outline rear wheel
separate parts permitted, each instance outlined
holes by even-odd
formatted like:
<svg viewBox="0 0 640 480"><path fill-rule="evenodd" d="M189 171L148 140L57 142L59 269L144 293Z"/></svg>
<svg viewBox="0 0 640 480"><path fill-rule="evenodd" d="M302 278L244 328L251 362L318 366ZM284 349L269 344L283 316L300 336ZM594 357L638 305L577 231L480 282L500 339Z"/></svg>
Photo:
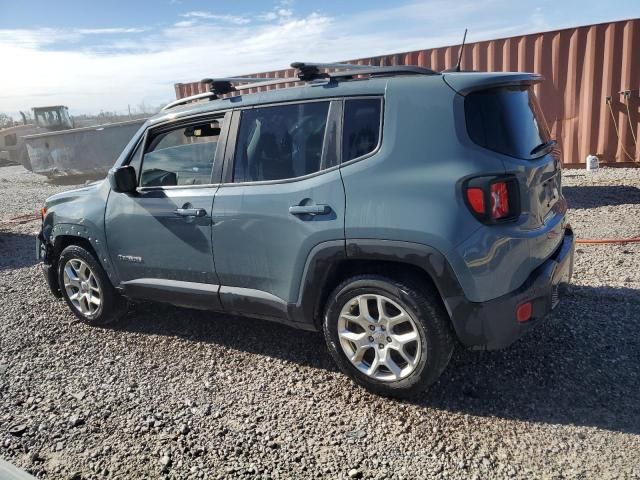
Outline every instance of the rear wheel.
<svg viewBox="0 0 640 480"><path fill-rule="evenodd" d="M58 279L61 291L66 302L74 314L82 321L90 325L104 325L118 320L126 311L126 301L115 289L111 284L103 268L91 253L79 246L73 245L63 249L58 261Z"/></svg>
<svg viewBox="0 0 640 480"><path fill-rule="evenodd" d="M429 286L398 281L375 274L350 278L338 286L332 295L324 320L324 334L330 353L340 368L357 383L375 393L389 396L404 397L412 395L425 389L436 381L450 360L454 343L447 315L436 293Z"/></svg>

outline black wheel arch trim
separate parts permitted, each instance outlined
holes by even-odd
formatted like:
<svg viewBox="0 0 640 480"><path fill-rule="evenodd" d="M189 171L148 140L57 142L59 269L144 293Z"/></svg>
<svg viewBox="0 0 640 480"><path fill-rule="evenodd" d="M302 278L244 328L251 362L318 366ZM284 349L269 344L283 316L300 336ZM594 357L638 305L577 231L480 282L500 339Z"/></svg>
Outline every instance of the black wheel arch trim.
<svg viewBox="0 0 640 480"><path fill-rule="evenodd" d="M53 223L48 215L37 237L37 260L42 261L45 266L52 267L54 272L57 268L57 258L62 250L62 246L66 244L75 244L88 247L90 252L95 256L98 262L103 268L112 284L117 288L120 284L119 278L111 262L105 237L91 225L70 223ZM45 267L45 276L54 295L59 289L56 279L49 281L49 274Z"/></svg>
<svg viewBox="0 0 640 480"><path fill-rule="evenodd" d="M297 302L289 305L289 316L294 322L304 324L313 323L318 328L318 317L322 311L320 304L327 280L338 265L343 261L358 260L365 260L394 263L399 265L406 264L419 268L429 276L438 291L458 337L463 344L471 346L484 344L483 327L474 315L469 315L469 309L473 309L473 303L468 301L449 262L441 252L430 246L413 242L375 239L348 239L344 241L331 241L316 245L307 258L301 281Z"/></svg>
<svg viewBox="0 0 640 480"><path fill-rule="evenodd" d="M414 242L404 241L373 239L348 239L346 243L347 258L361 259L411 265L420 269L428 275L438 292L460 341L466 345L476 345L484 343L484 339L482 322L475 321L474 315L461 314L462 311L467 312L472 303L468 301L453 269L444 255L437 249L431 246Z"/></svg>
<svg viewBox="0 0 640 480"><path fill-rule="evenodd" d="M334 268L347 258L346 254L345 241L343 239L322 242L313 247L307 257L300 281L300 285L296 303L292 303L287 306L289 318L295 323L310 326L315 330L319 330L317 315L322 297L323 290Z"/></svg>

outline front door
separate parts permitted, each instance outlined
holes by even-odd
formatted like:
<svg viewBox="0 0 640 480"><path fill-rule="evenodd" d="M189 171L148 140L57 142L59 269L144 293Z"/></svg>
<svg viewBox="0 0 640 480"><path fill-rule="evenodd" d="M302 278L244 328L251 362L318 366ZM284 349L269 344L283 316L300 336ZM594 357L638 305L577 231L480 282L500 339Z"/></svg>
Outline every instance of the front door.
<svg viewBox="0 0 640 480"><path fill-rule="evenodd" d="M345 197L337 161L337 128L340 118L341 101L323 101L252 108L234 113L233 125L238 124L235 145L228 145L223 183L216 194L213 210L213 241L217 272L221 283L220 298L226 311L256 315L271 318L287 318L287 304L296 301L306 260L313 247L325 241L344 241L344 219Z"/></svg>
<svg viewBox="0 0 640 480"><path fill-rule="evenodd" d="M216 165L224 150L222 135L225 117L212 117L207 119L157 127L149 131L132 156L130 162L138 173L139 186L136 193L130 194L111 192L108 199L105 221L108 245L112 260L127 294L133 297L148 298L185 306L216 309L220 304L217 290L219 283L215 270L211 240L211 213L213 200L219 181L220 170Z"/></svg>

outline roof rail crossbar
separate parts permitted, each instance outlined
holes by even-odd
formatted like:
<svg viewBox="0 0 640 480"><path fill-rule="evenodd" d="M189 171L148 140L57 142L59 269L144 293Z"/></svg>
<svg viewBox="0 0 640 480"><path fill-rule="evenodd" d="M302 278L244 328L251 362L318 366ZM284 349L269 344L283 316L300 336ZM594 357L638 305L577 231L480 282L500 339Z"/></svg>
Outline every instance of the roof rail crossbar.
<svg viewBox="0 0 640 480"><path fill-rule="evenodd" d="M396 66L383 66L379 67L375 66L370 66L366 68L326 73L328 77L333 79L348 78L358 75L368 75L373 77L378 76L383 76L397 74L435 75L439 74L433 70L422 67L409 65L398 65Z"/></svg>
<svg viewBox="0 0 640 480"><path fill-rule="evenodd" d="M249 88L253 88L256 84L265 85L270 84L270 82L279 82L283 79L276 78L262 77L224 77L226 78L204 79L200 82L202 83L209 84L210 91L222 95L238 90Z"/></svg>
<svg viewBox="0 0 640 480"><path fill-rule="evenodd" d="M213 81L227 81L231 83L253 83L266 81L273 80L277 80L277 77L223 77L225 78L207 79L203 79L202 82L205 83L209 83Z"/></svg>
<svg viewBox="0 0 640 480"><path fill-rule="evenodd" d="M380 76L386 76L396 74L439 75L435 71L425 68L411 65L381 66L364 65L344 63L316 63L294 62L290 66L298 70L297 76L280 78L272 77L231 77L212 79L203 79L202 83L209 84L210 92L195 95L172 102L163 107L162 111L197 100L208 98L212 100L221 95L236 91L288 83L307 82L324 79L329 81L334 80L352 78L359 75ZM321 69L334 69L339 71L331 72L321 71Z"/></svg>
<svg viewBox="0 0 640 480"><path fill-rule="evenodd" d="M239 91L252 88L257 88L265 86L275 85L279 84L288 83L300 82L301 80L297 77L282 77L284 78L264 79L260 79L265 81L255 83L240 85L234 88Z"/></svg>
<svg viewBox="0 0 640 480"><path fill-rule="evenodd" d="M207 93L202 93L183 98L169 103L162 108L161 111L165 111L169 109L173 108L177 106L183 105L190 102L207 98L211 98L213 99L217 98L217 94L214 92L205 92Z"/></svg>
<svg viewBox="0 0 640 480"><path fill-rule="evenodd" d="M395 73L425 74L432 75L437 73L432 70L421 67L408 65L390 66L385 66L365 65L345 63L323 63L293 62L290 67L298 69L298 76L301 81L309 81L324 78L348 78L357 75L389 75ZM333 72L322 72L321 69L335 69L341 71Z"/></svg>
<svg viewBox="0 0 640 480"><path fill-rule="evenodd" d="M302 81L309 81L328 77L329 76L327 72L322 72L321 69L346 69L351 70L372 68L368 65L364 65L345 63L324 63L302 62L293 62L290 67L297 69L298 78Z"/></svg>
<svg viewBox="0 0 640 480"><path fill-rule="evenodd" d="M292 68L298 69L306 67L314 67L318 69L348 69L367 68L371 68L371 65L366 65L346 63L324 63L302 62L295 62L291 64Z"/></svg>

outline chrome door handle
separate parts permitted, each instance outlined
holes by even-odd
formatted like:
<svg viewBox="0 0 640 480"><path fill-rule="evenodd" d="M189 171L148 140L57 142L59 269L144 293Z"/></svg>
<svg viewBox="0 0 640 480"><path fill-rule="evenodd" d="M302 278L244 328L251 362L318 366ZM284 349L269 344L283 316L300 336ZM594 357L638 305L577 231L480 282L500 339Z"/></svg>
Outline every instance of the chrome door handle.
<svg viewBox="0 0 640 480"><path fill-rule="evenodd" d="M319 215L328 214L331 210L329 206L322 204L313 204L309 205L294 205L289 207L289 213L295 215Z"/></svg>
<svg viewBox="0 0 640 480"><path fill-rule="evenodd" d="M176 215L186 217L205 217L207 214L205 209L201 208L177 208L174 212Z"/></svg>

